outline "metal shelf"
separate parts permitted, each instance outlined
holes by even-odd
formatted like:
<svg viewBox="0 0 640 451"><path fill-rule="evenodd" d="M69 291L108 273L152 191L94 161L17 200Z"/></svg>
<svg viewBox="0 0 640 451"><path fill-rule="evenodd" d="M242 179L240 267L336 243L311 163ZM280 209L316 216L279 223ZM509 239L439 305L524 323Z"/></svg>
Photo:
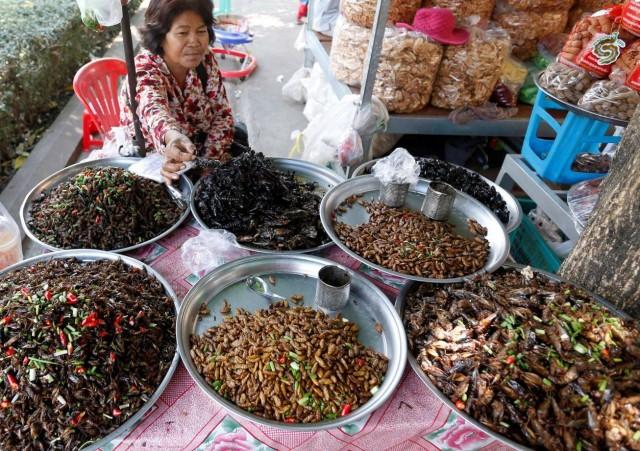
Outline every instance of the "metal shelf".
<svg viewBox="0 0 640 451"><path fill-rule="evenodd" d="M391 114L386 132L402 134L481 136L520 137L525 136L532 108L526 105L520 105L518 114L511 118L496 120L481 120L473 121L463 125L456 125L448 119L449 111L429 106L420 112L409 114ZM311 29L314 0L309 0L309 15L306 32L305 67L311 67L314 61L319 63L338 98L348 94L355 93L361 95L361 103L366 106L370 101L378 65L379 54L381 47L385 23L388 14L389 0L378 0L378 7L372 39L365 63L365 68L363 76L362 90L351 88L340 81L336 80L330 68L327 42L321 42L315 32ZM368 65L366 61L372 61Z"/></svg>

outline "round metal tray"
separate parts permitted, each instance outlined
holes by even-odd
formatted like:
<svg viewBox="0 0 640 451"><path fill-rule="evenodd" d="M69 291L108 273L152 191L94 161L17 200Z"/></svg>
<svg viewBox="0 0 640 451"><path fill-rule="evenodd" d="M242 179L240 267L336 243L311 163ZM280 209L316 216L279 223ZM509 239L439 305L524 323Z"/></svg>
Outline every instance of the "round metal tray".
<svg viewBox="0 0 640 451"><path fill-rule="evenodd" d="M251 312L268 308L270 302L249 289L244 282L247 277L257 275L267 277L271 275L276 278L275 292L286 297L296 294L304 295L304 306L312 307L319 270L326 265L338 265L334 262L314 256L304 255L283 256L265 255L240 259L222 266L205 276L188 292L180 307L177 323L178 347L183 363L200 388L211 398L231 412L251 421L268 426L299 432L332 429L351 423L373 412L384 404L393 393L400 381L406 365L407 343L401 319L386 296L371 282L361 275L343 267L351 274L352 281L350 301L341 313L345 318L358 324L360 331L358 337L361 343L387 356L389 360L387 372L383 383L376 394L364 405L347 416L328 421L308 424L290 424L265 419L242 409L219 395L197 371L190 354L190 338L192 334L201 335L208 329L224 321L220 311L226 298L231 305L233 313L239 307ZM204 302L212 313L198 321L198 310ZM374 330L375 323L381 323L383 330L382 335Z"/></svg>
<svg viewBox="0 0 640 451"><path fill-rule="evenodd" d="M73 177L87 168L114 167L127 169L132 165L140 160L140 158L128 157L122 157L118 158L109 158L78 163L65 168L48 177L36 185L26 196L21 206L20 215L21 226L29 238L43 247L49 250L56 251L65 250L46 243L37 238L28 225L31 215L31 209L33 201L39 197L42 193L49 190ZM171 227L154 238L138 244L124 248L104 251L110 252L125 253L143 247L156 241L170 234L178 228L181 224L189 215L189 208L185 208L185 210L176 223ZM190 199L193 187L191 182L184 174L180 179L179 184L176 188L182 193L183 199Z"/></svg>
<svg viewBox="0 0 640 451"><path fill-rule="evenodd" d="M128 266L140 269L151 275L161 283L165 290L166 295L173 300L176 315L179 307L178 299L170 285L159 273L149 266L133 258L105 251L81 249L55 252L41 255L24 260L0 271L0 276L21 268L27 267L39 262L71 258L86 262L102 260L121 261ZM129 419L104 437L83 448L82 451L93 451L104 447L133 428L153 406L160 397L169 383L179 363L179 355L177 347L172 362L161 383L146 403Z"/></svg>
<svg viewBox="0 0 640 451"><path fill-rule="evenodd" d="M535 83L539 90L549 97L554 101L573 113L603 122L605 122L617 126L625 127L628 125L629 121L619 119L606 116L593 112L587 110L579 106L558 98L558 97L551 93L541 85L540 80L542 73L536 77L533 77Z"/></svg>
<svg viewBox="0 0 640 451"><path fill-rule="evenodd" d="M447 163L455 167L459 167L467 171L477 175L490 186L494 188L506 203L509 214L509 221L507 224L503 224L508 234L518 228L522 220L523 212L519 203L512 194L497 184L485 177L471 170L452 163ZM380 159L376 159L362 164L355 169L351 177L365 175ZM422 178L415 187L414 190L420 193L426 194L427 184Z"/></svg>
<svg viewBox="0 0 640 451"><path fill-rule="evenodd" d="M467 220L472 218L489 231L486 237L491 247L485 267L481 270L463 277L447 279L437 279L417 276L397 272L377 264L361 256L347 247L336 234L333 224L332 217L337 208L348 198L353 195L363 195L363 200L372 201L377 201L379 196L379 180L373 176L361 176L348 180L337 186L326 194L321 204L320 216L324 227L331 238L341 249L352 257L365 264L380 271L402 278L421 282L442 283L451 283L458 282L481 273L495 271L505 262L509 255L510 243L504 227L497 217L487 208L473 197L458 191L448 222L456 227L456 232L466 237L474 236L467 230ZM369 215L361 205L355 204L347 212L337 217L340 221L353 226L364 224L369 220ZM416 191L409 191L404 207L419 212L425 194ZM426 188L428 181L420 179Z"/></svg>
<svg viewBox="0 0 640 451"><path fill-rule="evenodd" d="M328 169L318 165L301 160L281 158L272 158L275 167L284 172L292 172L304 182L315 182L318 186L318 194L322 196L329 190L340 183L345 180L343 177ZM331 241L315 248L284 251L260 248L240 243L238 247L260 254L293 255L307 253L314 253L334 245ZM201 185L201 181L198 181L193 190L190 203L192 214L200 226L205 229L210 229L200 216L195 205L196 201L196 197Z"/></svg>
<svg viewBox="0 0 640 451"><path fill-rule="evenodd" d="M514 441L494 431L475 419L467 413L456 408L454 403L443 393L442 393L422 370L412 352L408 352L408 357L409 363L414 372L425 385L430 390L446 405L453 411L480 430L492 437L520 451L532 451L530 448ZM404 312L406 305L406 298L414 289L418 284L414 282L408 282L402 289L395 303L395 307L404 324ZM623 319L631 319L628 315L620 311L608 302L595 294L589 293L595 301L604 306ZM556 275L539 269L531 268L534 272L547 277L552 280L559 282L568 282ZM508 269L517 269L521 270L526 267L522 265L509 263L504 265L503 268Z"/></svg>

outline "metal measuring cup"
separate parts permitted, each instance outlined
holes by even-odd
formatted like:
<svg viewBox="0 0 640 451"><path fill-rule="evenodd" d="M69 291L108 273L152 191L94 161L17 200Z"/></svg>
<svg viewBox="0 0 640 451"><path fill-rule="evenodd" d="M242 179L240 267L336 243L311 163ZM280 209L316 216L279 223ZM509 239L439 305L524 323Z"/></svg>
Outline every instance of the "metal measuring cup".
<svg viewBox="0 0 640 451"><path fill-rule="evenodd" d="M407 195L409 190L410 184L404 183L390 183L388 184L380 183L380 193L379 200L387 206L395 208L404 206Z"/></svg>
<svg viewBox="0 0 640 451"><path fill-rule="evenodd" d="M349 299L351 283L351 276L347 271L337 266L327 265L320 269L316 288L315 303L320 308L331 311L335 311L343 309L347 304Z"/></svg>
<svg viewBox="0 0 640 451"><path fill-rule="evenodd" d="M427 189L423 203L420 210L424 215L433 220L442 221L447 219L449 215L455 199L456 193L455 189L449 184L442 182L431 182Z"/></svg>

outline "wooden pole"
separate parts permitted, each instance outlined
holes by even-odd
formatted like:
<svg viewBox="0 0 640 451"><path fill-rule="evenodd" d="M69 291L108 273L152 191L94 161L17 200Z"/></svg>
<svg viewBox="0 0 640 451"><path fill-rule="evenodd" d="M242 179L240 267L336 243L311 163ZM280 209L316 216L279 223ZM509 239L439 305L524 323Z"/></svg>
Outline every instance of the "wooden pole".
<svg viewBox="0 0 640 451"><path fill-rule="evenodd" d="M135 132L135 138L139 156L143 157L146 156L145 143L141 130L140 122L137 113L136 88L137 84L133 46L128 6L128 0L121 0L123 17L121 22L121 26L126 63L127 67L129 90L129 98L130 108L132 112Z"/></svg>
<svg viewBox="0 0 640 451"><path fill-rule="evenodd" d="M603 183L600 197L588 224L573 250L560 268L560 275L598 294L635 318L640 318L640 147L640 107L630 122L614 158L609 175Z"/></svg>

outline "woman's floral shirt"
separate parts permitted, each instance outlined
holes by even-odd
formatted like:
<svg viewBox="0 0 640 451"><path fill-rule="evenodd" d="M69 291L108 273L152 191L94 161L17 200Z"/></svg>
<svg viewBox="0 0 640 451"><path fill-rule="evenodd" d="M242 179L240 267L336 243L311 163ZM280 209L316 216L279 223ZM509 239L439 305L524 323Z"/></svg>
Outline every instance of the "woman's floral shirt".
<svg viewBox="0 0 640 451"><path fill-rule="evenodd" d="M141 124L142 132L146 142L147 151L154 151L164 152L164 136L167 131L174 130L187 136L197 145L196 138L202 131L206 137L203 146L198 149L199 155L215 158L220 158L227 152L233 140L234 122L219 68L212 53L208 52L204 60L204 64L208 76L206 94L203 90L202 84L195 69L188 72L184 89L181 89L162 57L144 49L135 58L137 81L137 90L138 114ZM120 96L121 113L120 118L121 124L130 128L131 136L135 136L132 114L128 102L128 84L124 83Z"/></svg>

